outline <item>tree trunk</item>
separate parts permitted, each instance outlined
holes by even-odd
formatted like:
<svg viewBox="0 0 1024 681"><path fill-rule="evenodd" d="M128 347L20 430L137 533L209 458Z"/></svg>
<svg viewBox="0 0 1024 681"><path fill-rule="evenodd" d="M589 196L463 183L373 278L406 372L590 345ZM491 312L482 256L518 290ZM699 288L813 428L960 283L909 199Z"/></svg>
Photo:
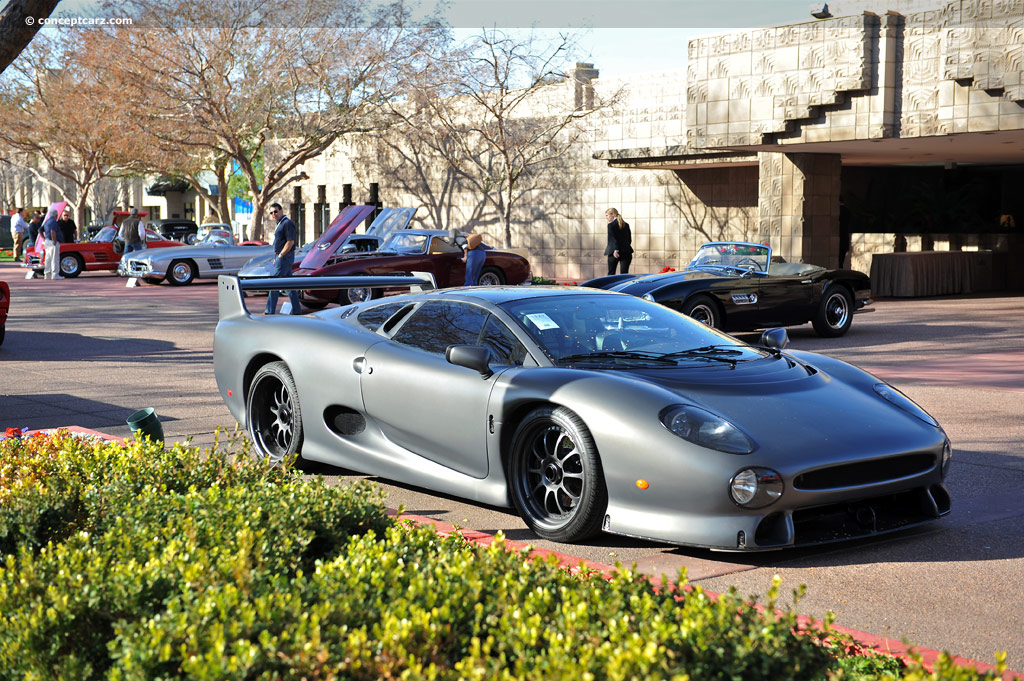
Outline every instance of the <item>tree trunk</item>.
<svg viewBox="0 0 1024 681"><path fill-rule="evenodd" d="M9 0L0 15L0 73L8 67L31 41L40 28L40 19L48 18L60 0Z"/></svg>

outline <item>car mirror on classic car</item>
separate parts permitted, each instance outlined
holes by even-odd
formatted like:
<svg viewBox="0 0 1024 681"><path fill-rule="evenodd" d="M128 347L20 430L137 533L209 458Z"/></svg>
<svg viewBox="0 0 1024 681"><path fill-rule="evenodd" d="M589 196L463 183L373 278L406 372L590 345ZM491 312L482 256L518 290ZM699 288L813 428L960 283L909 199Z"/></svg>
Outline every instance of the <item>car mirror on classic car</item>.
<svg viewBox="0 0 1024 681"><path fill-rule="evenodd" d="M490 352L486 347L475 345L451 345L446 348L445 358L448 362L454 365L468 368L479 372L484 379L489 378L494 374L489 365Z"/></svg>

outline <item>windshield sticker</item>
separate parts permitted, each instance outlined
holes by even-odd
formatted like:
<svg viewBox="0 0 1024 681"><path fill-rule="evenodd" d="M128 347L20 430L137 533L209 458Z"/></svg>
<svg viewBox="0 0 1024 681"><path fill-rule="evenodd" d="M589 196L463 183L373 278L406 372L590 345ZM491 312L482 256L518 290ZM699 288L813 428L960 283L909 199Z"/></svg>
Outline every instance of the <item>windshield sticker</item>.
<svg viewBox="0 0 1024 681"><path fill-rule="evenodd" d="M559 329L557 322L556 324L546 313L532 313L525 316L530 321L540 330Z"/></svg>

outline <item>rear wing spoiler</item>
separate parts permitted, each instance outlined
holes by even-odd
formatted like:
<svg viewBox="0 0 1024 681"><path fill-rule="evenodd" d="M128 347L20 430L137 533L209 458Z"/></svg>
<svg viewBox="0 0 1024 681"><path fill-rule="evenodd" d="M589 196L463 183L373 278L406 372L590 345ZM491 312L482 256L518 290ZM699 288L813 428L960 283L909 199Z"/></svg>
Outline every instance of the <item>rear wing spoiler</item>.
<svg viewBox="0 0 1024 681"><path fill-rule="evenodd" d="M409 288L412 293L437 289L434 274L425 272L414 272L410 274L401 274L382 276L370 276L366 275L314 277L309 276L245 279L230 275L219 275L218 280L219 319L224 319L237 316L245 316L249 314L245 301L245 291L278 291L366 288Z"/></svg>

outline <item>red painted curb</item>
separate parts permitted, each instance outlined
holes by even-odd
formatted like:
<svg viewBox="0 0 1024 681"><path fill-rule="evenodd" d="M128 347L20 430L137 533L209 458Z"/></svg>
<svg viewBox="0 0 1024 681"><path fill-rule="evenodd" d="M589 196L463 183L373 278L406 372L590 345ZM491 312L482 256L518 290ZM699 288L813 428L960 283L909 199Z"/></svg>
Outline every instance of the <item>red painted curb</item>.
<svg viewBox="0 0 1024 681"><path fill-rule="evenodd" d="M896 657L911 662L911 653L920 658L928 670L932 671L942 652L904 644L903 642L832 624L832 629L839 633L848 635L862 647L877 653ZM534 547L528 544L505 539L507 550L520 551L530 548L532 557L545 558L552 555L557 558L558 564L577 574L582 567L609 578L617 567L590 561L574 556ZM442 536L458 535L466 540L482 546L490 545L494 540L494 536L479 531L461 528L431 518L404 513L399 515L397 510L388 508L388 515L420 524L433 526L436 532ZM951 656L955 665L962 667L973 667L980 672L996 672L996 666L957 656ZM1006 669L1002 679L1024 681L1024 674ZM797 619L802 626L810 626L821 622L813 618L800 615ZM715 599L719 594L709 591L703 592ZM652 579L656 587L662 584L662 579Z"/></svg>

